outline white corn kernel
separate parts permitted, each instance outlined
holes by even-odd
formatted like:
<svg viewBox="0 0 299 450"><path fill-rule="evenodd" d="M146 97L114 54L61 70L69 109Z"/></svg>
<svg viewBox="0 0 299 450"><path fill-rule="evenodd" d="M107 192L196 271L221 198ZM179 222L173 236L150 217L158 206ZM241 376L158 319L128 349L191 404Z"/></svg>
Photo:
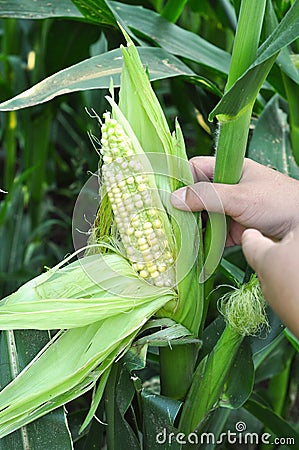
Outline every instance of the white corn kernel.
<svg viewBox="0 0 299 450"><path fill-rule="evenodd" d="M140 251L142 251L143 253L143 251L148 249L149 248L148 244L144 244L139 246Z"/></svg>
<svg viewBox="0 0 299 450"><path fill-rule="evenodd" d="M140 276L143 278L147 278L149 274L146 270L141 270L140 272Z"/></svg>

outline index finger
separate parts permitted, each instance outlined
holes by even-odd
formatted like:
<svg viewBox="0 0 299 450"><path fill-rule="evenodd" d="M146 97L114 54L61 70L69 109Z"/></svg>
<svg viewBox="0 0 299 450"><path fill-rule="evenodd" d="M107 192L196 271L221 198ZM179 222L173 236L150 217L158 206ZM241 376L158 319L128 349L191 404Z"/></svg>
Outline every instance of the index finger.
<svg viewBox="0 0 299 450"><path fill-rule="evenodd" d="M205 181L212 181L214 176L215 162L216 158L212 156L197 156L190 159L189 162L191 170L194 180L194 182Z"/></svg>

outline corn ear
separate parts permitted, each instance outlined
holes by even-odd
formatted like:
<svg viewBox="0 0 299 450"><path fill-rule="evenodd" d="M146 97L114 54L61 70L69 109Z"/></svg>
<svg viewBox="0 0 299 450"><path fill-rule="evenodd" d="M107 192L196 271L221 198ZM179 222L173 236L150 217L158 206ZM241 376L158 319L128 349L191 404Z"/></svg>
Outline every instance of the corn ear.
<svg viewBox="0 0 299 450"><path fill-rule="evenodd" d="M157 192L152 199L152 205L153 210L159 209L163 216L161 221L165 230L166 239L161 239L161 243L167 241L167 254L169 258L166 264L167 270L174 258L175 275L171 270L168 277L158 275L153 267L149 268L155 272L157 284L175 285L178 292L178 301L176 309L172 311L174 320L182 323L193 332L197 333L200 325L203 307L203 286L198 283L199 276L202 269L202 261L201 222L198 214L186 213L173 208L170 202L170 195L173 190L184 185L192 183L193 179L187 158L182 132L177 121L174 134L171 133L161 107L153 91L138 55L137 50L127 35L128 44L127 49L122 48L124 63L121 79L120 99L118 107L113 98L107 98L112 107L112 117L121 127L126 137L133 149L130 156L132 164L141 162L140 167L140 173L134 172L135 176L147 175L152 192ZM116 172L115 159L109 154L104 155L107 141L105 137L102 143L103 163L103 180L105 185L105 168L109 163ZM152 277L146 276L148 271L142 258L137 258L135 269L149 281ZM114 216L122 228L122 220L118 218L116 202L110 184L109 188L111 199L109 203L115 211ZM140 191L136 199L137 203L127 201L129 208L134 205L136 214L141 214ZM126 177L117 167L117 175L122 185ZM120 213L124 214L123 205L119 199ZM149 217L145 213L143 220L150 223ZM124 232L120 231L121 240L126 240ZM164 271L165 261L162 261L160 268ZM150 212L149 204L142 207ZM120 198L122 194L115 189L115 193ZM112 149L117 153L116 146L112 143ZM132 229L126 225L129 233L133 233ZM110 233L114 236L114 231L112 226ZM129 242L123 242L125 246L130 246ZM138 182L133 184L138 189ZM95 228L94 235L99 234ZM124 158L119 153L118 158ZM137 245L135 241L133 248Z"/></svg>
<svg viewBox="0 0 299 450"><path fill-rule="evenodd" d="M108 112L104 115L105 121L102 126L102 140L101 138L103 161L102 171L104 185L107 190L109 199L113 209L117 226L128 257L137 273L143 278L157 286L174 286L175 282L174 259L174 245L172 237L170 224L160 199L150 165L136 139L131 139L119 122L112 118ZM130 129L129 123L125 123L126 131ZM118 117L125 121L118 110ZM114 104L114 109L118 108Z"/></svg>
<svg viewBox="0 0 299 450"><path fill-rule="evenodd" d="M177 120L176 122L175 131L172 135L160 104L152 88L139 57L138 52L129 37L125 34L128 44L126 49L122 49L124 61L124 67L122 73L125 83L122 83L120 93L120 108L125 116L130 118L130 124L146 154L151 153L151 160L156 176L157 184L162 202L169 216L175 240L176 250L176 276L179 298L173 319L181 323L193 332L197 334L200 325L203 307L203 286L198 283L199 276L202 269L202 262L201 221L199 215L188 212L183 212L173 208L170 202L170 195L172 191L184 185L193 184L193 179L186 152L183 136ZM167 60L162 62L167 64ZM147 126L143 127L144 122Z"/></svg>

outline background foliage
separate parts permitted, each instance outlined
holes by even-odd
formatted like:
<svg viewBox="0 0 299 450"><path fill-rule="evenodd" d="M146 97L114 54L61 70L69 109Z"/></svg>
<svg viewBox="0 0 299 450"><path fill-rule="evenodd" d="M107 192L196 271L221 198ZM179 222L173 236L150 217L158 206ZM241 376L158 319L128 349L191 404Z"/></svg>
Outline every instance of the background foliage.
<svg viewBox="0 0 299 450"><path fill-rule="evenodd" d="M116 19L128 29L144 52L154 81L154 86L170 124L178 117L184 133L189 156L214 154L215 122L208 122L208 116L220 99L226 82L240 1L218 0L182 1L143 0L122 2L66 0L53 2L0 0L0 101L4 102L59 71L92 57L99 58L98 65L104 61L109 72L113 70L111 52L125 42L116 24ZM9 193L1 194L0 211L0 288L1 298L44 269L57 263L72 250L72 211L78 194L91 173L97 170L98 156L91 147L87 131L97 134L96 124L85 111L86 107L101 113L108 107L105 98L110 76L99 75L96 71L86 82L80 66L74 73L78 75L71 92L63 91L63 75L54 83L52 78L43 88L43 93L56 97L51 101L20 99L2 106L10 111L0 113L0 188ZM222 406L205 426L220 436L222 430L234 430L236 421L243 420L250 431L260 432L269 428L280 436L290 436L298 430L298 384L299 366L298 353L282 333L278 319L271 314L272 336L260 343L247 341L241 349L242 373L230 375L239 381L233 392L226 392ZM295 66L290 65L288 52L273 66L255 104L247 156L299 179L295 143L299 125L299 108L291 99L298 99L298 63L299 39L289 47ZM122 366L115 368L106 391L106 402L115 398L115 405L110 417L114 424L114 432L109 436L111 449L139 449L141 440L137 430L142 428L142 415L136 418L136 412L142 403L144 448L156 449L153 437L165 420L174 421L179 405L175 402L167 405L157 396L154 401L148 392L152 392L157 371L157 356L153 348L146 369L142 362L135 368L146 389L137 395L138 386L131 383L128 373ZM33 448L82 449L101 448L106 427L94 419L86 432L78 435L89 406L91 396L85 395L68 405L68 426L63 411L59 410L27 427L28 433L16 432L0 441L0 448ZM14 341L19 357L19 370L26 365L48 338L47 332L14 332ZM216 285L227 283L248 269L239 247L226 251L224 260L216 278ZM262 42L294 2L290 0L275 0L268 3L262 34ZM0 335L1 370L0 385L5 386L11 377L7 347L7 333ZM222 324L213 322L216 315L216 295L212 293L212 300L208 318L212 325L206 329L203 339L209 342ZM164 51L173 64L163 73L159 62L165 55ZM103 419L103 404L99 405L97 417ZM171 417L163 417L168 407ZM86 63L86 71L90 74L90 66ZM33 104L37 106L15 111ZM137 5L147 8L146 12Z"/></svg>

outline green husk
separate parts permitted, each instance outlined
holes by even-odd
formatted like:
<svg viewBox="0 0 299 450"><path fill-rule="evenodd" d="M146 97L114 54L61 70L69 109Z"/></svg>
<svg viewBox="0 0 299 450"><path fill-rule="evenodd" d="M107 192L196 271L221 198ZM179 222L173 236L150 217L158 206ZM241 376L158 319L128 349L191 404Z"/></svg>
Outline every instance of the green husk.
<svg viewBox="0 0 299 450"><path fill-rule="evenodd" d="M71 400L81 395L94 386L97 380L110 366L115 360L127 350L140 329L146 322L163 303L160 299L126 313L117 315L96 323L83 327L63 332L51 340L46 348L6 387L0 393L0 438Z"/></svg>
<svg viewBox="0 0 299 450"><path fill-rule="evenodd" d="M24 285L16 292L7 297L0 302L0 329L4 330L15 329L69 329L84 326L112 316L129 312L138 307L159 299L159 303L165 304L169 301L174 300L176 296L175 291L155 287L139 278L127 260L119 254L97 254L85 257L61 269L56 267L30 281Z"/></svg>

